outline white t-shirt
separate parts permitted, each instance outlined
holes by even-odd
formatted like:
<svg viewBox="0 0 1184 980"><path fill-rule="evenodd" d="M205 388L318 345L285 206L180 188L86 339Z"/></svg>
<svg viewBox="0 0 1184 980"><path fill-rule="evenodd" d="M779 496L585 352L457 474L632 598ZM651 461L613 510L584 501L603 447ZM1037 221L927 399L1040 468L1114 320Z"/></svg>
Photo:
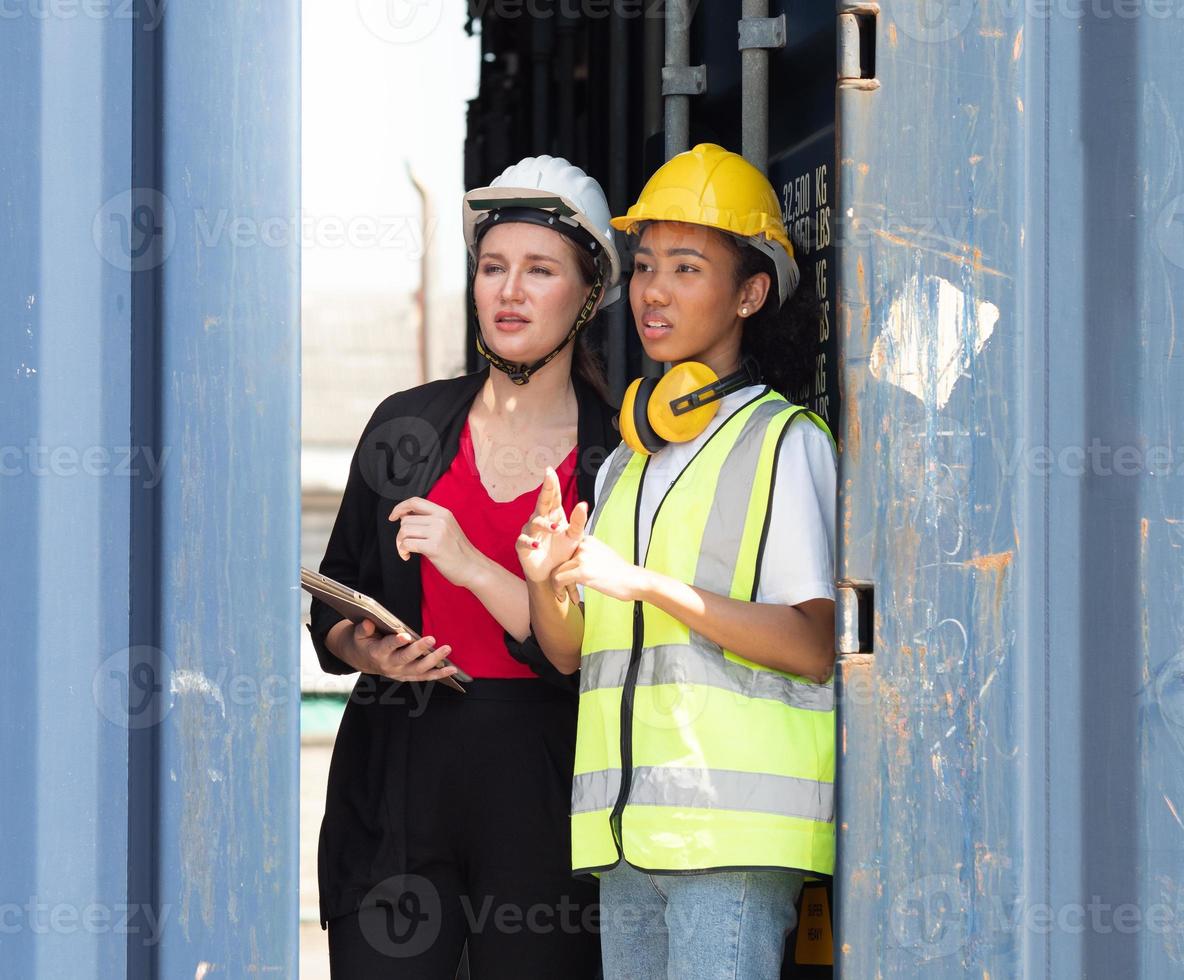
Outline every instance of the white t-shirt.
<svg viewBox="0 0 1184 980"><path fill-rule="evenodd" d="M779 454L768 538L763 556L757 595L757 602L795 605L814 598L834 598L836 475L836 459L830 439L817 425L801 417L790 425ZM655 512L664 495L702 445L729 416L766 390L757 384L727 395L704 432L689 442L669 444L651 458L643 485L639 526L640 531L639 554L645 555ZM596 500L600 498L606 474L615 455L631 451L622 443L599 469L596 480Z"/></svg>

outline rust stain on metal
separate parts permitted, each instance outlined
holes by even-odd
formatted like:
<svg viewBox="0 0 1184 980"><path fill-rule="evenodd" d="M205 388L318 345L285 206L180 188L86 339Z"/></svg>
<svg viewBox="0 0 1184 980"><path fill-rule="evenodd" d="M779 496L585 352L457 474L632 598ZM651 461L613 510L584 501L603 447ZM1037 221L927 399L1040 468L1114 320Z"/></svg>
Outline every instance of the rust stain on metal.
<svg viewBox="0 0 1184 980"><path fill-rule="evenodd" d="M850 534L853 518L854 503L852 494L853 480L849 478L845 483L843 529L844 535L844 542L849 548L850 544Z"/></svg>
<svg viewBox="0 0 1184 980"><path fill-rule="evenodd" d="M961 254L927 246L881 229L875 229L875 234L888 242L904 247L915 249L946 258L958 264L965 264L969 257L971 267L976 271L997 277L1006 278L1007 274L1002 271L983 264L981 249L967 244L963 245L965 252Z"/></svg>
<svg viewBox="0 0 1184 980"><path fill-rule="evenodd" d="M848 421L846 432L849 444L843 447L846 452L858 454L861 447L861 416L858 410L858 395L856 386L843 392L845 403L845 410Z"/></svg>
<svg viewBox="0 0 1184 980"><path fill-rule="evenodd" d="M857 291L861 308L861 330L863 343L861 349L866 351L869 342L871 309L868 300L866 277L862 255L857 260L856 276L857 280Z"/></svg>
<svg viewBox="0 0 1184 980"><path fill-rule="evenodd" d="M980 29L979 34L982 37L992 39L1001 39L1005 36L1003 31L999 29Z"/></svg>
<svg viewBox="0 0 1184 980"><path fill-rule="evenodd" d="M897 29L895 23L889 23L888 27L887 36L888 42L891 47L896 47L898 42Z"/></svg>
<svg viewBox="0 0 1184 980"><path fill-rule="evenodd" d="M995 577L995 589L994 604L996 615L1001 608L1003 576L1014 556L1014 551L1007 551L977 556L967 559L963 564L978 571L994 573Z"/></svg>
<svg viewBox="0 0 1184 980"><path fill-rule="evenodd" d="M983 160L983 154L975 154L969 157L969 163L972 165L976 165Z"/></svg>
<svg viewBox="0 0 1184 980"><path fill-rule="evenodd" d="M1012 54L1013 61L1018 61L1022 55L1024 39L1023 27L1021 26L1017 32L1013 45Z"/></svg>
<svg viewBox="0 0 1184 980"><path fill-rule="evenodd" d="M1008 551L977 556L967 559L963 564L970 566L979 570L990 571L1001 573L1011 562L1014 556L1013 551Z"/></svg>

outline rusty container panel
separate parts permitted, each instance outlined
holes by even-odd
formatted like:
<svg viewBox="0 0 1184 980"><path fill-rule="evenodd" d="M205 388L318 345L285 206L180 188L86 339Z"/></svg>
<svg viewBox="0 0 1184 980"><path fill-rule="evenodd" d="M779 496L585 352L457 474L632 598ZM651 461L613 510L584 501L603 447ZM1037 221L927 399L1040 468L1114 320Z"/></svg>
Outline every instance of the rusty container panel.
<svg viewBox="0 0 1184 980"><path fill-rule="evenodd" d="M839 576L874 587L874 623L865 697L845 697L841 709L837 969L848 977L1171 977L1184 970L1184 602L1182 456L1173 426L1184 414L1184 370L1174 329L1184 282L1184 97L1177 76L1184 31L1177 4L923 3L840 3L837 180L841 426ZM859 654L838 676L864 669Z"/></svg>

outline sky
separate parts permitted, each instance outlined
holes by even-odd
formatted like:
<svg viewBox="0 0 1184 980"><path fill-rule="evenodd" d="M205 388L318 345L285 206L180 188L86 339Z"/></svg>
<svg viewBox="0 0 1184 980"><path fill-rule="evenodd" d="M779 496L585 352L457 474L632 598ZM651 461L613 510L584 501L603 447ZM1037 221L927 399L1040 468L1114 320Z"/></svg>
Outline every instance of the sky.
<svg viewBox="0 0 1184 980"><path fill-rule="evenodd" d="M464 34L464 0L303 0L302 55L302 274L304 291L401 292L417 288L422 242L419 199L406 173L409 163L432 197L436 220L430 236L433 290L446 293L463 289L465 271L460 219L466 101L477 93L480 39Z"/></svg>

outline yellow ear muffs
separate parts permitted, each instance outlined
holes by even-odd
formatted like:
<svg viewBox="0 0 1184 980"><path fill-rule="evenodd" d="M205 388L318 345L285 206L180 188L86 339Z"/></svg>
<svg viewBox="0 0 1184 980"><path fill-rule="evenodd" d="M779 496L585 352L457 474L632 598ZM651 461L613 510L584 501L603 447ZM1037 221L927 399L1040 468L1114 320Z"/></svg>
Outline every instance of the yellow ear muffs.
<svg viewBox="0 0 1184 980"><path fill-rule="evenodd" d="M689 442L702 433L717 413L722 397L757 381L760 372L754 363L746 362L740 370L722 379L708 366L699 362L687 361L676 365L660 378L647 377L633 381L626 390L619 417L619 425L623 440L630 449L642 455L652 455L671 442Z"/></svg>
<svg viewBox="0 0 1184 980"><path fill-rule="evenodd" d="M681 399L716 383L720 379L711 368L699 362L688 361L676 365L659 379L648 401L647 411L649 421L655 433L665 443L690 441L703 432L718 410L719 400L711 400L699 406L679 411Z"/></svg>
<svg viewBox="0 0 1184 980"><path fill-rule="evenodd" d="M622 438L626 445L635 452L647 456L658 452L667 442L654 431L648 416L648 406L653 392L658 383L658 378L647 377L633 381L626 390L622 403L619 418Z"/></svg>

